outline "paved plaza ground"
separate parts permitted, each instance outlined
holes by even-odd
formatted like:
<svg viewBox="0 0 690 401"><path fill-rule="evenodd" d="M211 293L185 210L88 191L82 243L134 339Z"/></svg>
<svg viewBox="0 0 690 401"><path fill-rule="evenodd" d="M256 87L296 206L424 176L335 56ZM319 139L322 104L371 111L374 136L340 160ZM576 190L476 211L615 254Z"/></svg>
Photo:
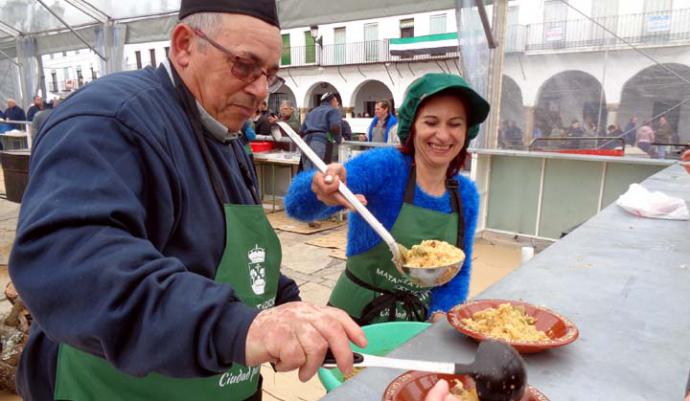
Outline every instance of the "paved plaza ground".
<svg viewBox="0 0 690 401"><path fill-rule="evenodd" d="M306 244L322 237L332 238L336 232L346 230L345 225L325 231L309 234L302 234L278 230L283 250L282 271L294 279L300 285L303 300L324 305L338 277L345 267L344 261L333 257L333 249ZM470 295L475 295L516 268L520 262L520 244L515 241L495 237L476 239ZM264 377L264 401L316 401L326 393L316 377L307 383L300 383L295 373L275 373L266 366L262 370ZM9 280L7 269L8 257L15 235L19 205L0 198L0 289L4 289L5 285ZM9 309L9 303L0 290L0 313L6 313ZM20 401L19 397L13 395L0 393L0 401ZM4 183L0 173L0 193L4 193Z"/></svg>

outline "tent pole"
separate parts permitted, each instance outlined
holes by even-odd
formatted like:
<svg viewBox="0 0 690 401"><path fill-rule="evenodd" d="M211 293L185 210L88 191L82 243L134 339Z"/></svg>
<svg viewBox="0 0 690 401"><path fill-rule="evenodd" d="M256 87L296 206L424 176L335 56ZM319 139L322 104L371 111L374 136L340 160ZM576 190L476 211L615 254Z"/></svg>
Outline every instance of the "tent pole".
<svg viewBox="0 0 690 401"><path fill-rule="evenodd" d="M67 28L83 43L91 50L103 60L107 62L107 59L90 44L89 44L87 40L76 31L73 28L48 6L47 6L43 0L35 0L39 3L49 12L56 18Z"/></svg>
<svg viewBox="0 0 690 401"><path fill-rule="evenodd" d="M24 34L20 31L16 29L12 26L8 24L1 20L0 21L0 30L5 32L12 36L16 37Z"/></svg>

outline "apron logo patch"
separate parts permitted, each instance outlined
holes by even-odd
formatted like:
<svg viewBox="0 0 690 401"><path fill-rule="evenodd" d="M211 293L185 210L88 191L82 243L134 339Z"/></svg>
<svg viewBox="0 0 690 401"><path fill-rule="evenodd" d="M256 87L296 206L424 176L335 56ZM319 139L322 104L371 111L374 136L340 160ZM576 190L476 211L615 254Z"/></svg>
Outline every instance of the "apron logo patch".
<svg viewBox="0 0 690 401"><path fill-rule="evenodd" d="M235 373L227 372L222 375L219 380L219 387L224 387L236 384L247 381L252 381L258 375L260 367L242 367L239 371Z"/></svg>
<svg viewBox="0 0 690 401"><path fill-rule="evenodd" d="M251 288L256 295L264 295L266 284L266 271L264 265L266 257L266 253L264 249L259 247L258 244L248 252L249 264L248 264Z"/></svg>

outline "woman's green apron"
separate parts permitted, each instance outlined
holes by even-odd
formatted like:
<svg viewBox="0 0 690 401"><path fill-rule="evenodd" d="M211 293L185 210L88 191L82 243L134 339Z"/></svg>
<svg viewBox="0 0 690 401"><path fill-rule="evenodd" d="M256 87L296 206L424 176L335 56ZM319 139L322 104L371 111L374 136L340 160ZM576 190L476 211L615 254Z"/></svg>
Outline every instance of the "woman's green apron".
<svg viewBox="0 0 690 401"><path fill-rule="evenodd" d="M222 401L261 400L259 366L247 367L235 364L226 372L208 378L180 379L172 378L153 373L141 378L130 376L116 369L105 360L61 343L57 365L55 391L55 400L86 401ZM203 130L191 95L184 86L178 84L178 93L191 121L207 166L216 197L223 206L226 232L224 252L216 272L215 281L231 285L243 303L261 309L271 308L274 304L279 280L281 257L280 243L265 215L261 205L237 205L228 203L219 183L219 174L210 164L209 153L203 138ZM254 199L259 199L254 188L250 187L253 191Z"/></svg>
<svg viewBox="0 0 690 401"><path fill-rule="evenodd" d="M401 276L393 264L390 251L386 244L382 242L366 252L348 258L345 271L340 277L329 300L329 304L342 309L361 325L395 320L422 321L426 319L430 297L430 288L422 288ZM456 244L459 248L464 249L464 221L461 202L457 189L457 180L448 180L446 185L451 196L452 213L449 214L419 207L413 204L416 182L415 171L412 167L408 178L403 205L391 232L396 241L408 248L426 239L436 239Z"/></svg>

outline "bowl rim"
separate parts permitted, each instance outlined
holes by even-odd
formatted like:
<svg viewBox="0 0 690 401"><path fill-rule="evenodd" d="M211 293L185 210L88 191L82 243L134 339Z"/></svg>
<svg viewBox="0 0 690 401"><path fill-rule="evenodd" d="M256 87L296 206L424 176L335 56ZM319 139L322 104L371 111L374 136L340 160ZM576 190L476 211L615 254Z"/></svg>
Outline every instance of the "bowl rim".
<svg viewBox="0 0 690 401"><path fill-rule="evenodd" d="M398 393L412 381L425 376L436 375L436 373L416 371L406 371L398 376L388 384L382 396L382 401L394 401ZM532 398L536 399L536 401L550 401L549 398L536 388L528 384L525 392L529 392ZM466 376L464 375L455 375L458 376Z"/></svg>
<svg viewBox="0 0 690 401"><path fill-rule="evenodd" d="M512 346L517 347L544 348L543 349L560 347L571 343L579 337L579 331L576 325L572 321L558 313L548 308L523 301L515 300L487 298L488 299L479 299L457 305L447 312L447 318L449 322L455 329L472 338L479 340L484 340L490 337L480 332L468 328L458 316L461 311L475 305L483 305L489 303L495 303L499 304L506 303L517 306L528 306L553 316L564 324L566 328L566 333L562 336L545 341L528 341L524 340L520 341L514 340L496 339L505 342Z"/></svg>

